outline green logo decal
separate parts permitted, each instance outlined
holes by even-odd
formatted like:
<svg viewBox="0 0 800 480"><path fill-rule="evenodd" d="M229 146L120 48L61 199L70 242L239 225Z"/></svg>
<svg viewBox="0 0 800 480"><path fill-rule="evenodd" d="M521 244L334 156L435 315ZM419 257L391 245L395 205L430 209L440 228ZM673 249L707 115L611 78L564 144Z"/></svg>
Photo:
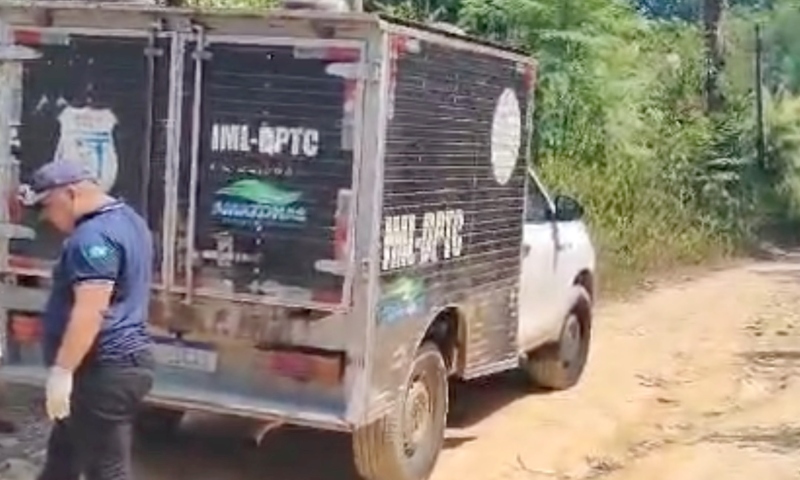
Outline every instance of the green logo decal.
<svg viewBox="0 0 800 480"><path fill-rule="evenodd" d="M302 196L302 192L293 192L284 190L280 188L257 179L244 179L234 183L217 191L217 195L222 195L237 198L258 204L283 206L291 204L299 200Z"/></svg>
<svg viewBox="0 0 800 480"><path fill-rule="evenodd" d="M404 277L400 277L383 285L382 290L382 295L379 304L379 313L380 321L386 323L391 323L401 319L409 317L423 313L426 307L426 295L424 282L418 278Z"/></svg>
<svg viewBox="0 0 800 480"><path fill-rule="evenodd" d="M217 199L212 205L212 215L223 223L233 226L249 229L256 229L269 224L304 224L308 218L306 208L296 203L302 198L302 192L289 191L258 179L242 179L221 189L216 192Z"/></svg>
<svg viewBox="0 0 800 480"><path fill-rule="evenodd" d="M415 278L405 277L400 277L385 285L383 291L383 298L396 301L409 302L414 301L417 297L423 293L423 284L421 280Z"/></svg>

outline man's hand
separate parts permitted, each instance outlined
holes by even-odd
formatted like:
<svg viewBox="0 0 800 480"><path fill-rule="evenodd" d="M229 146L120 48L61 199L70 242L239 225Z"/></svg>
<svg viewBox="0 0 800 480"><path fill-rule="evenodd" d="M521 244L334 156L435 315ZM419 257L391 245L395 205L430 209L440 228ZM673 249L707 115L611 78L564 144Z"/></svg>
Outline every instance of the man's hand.
<svg viewBox="0 0 800 480"><path fill-rule="evenodd" d="M61 420L70 416L70 401L73 388L73 377L72 372L56 365L51 368L46 386L46 408L48 416L51 420Z"/></svg>

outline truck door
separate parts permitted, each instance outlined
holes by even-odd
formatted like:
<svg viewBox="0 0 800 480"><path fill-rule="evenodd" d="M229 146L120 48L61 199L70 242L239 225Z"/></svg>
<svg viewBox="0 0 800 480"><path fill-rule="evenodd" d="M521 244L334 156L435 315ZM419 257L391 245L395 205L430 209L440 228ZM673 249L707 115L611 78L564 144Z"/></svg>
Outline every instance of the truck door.
<svg viewBox="0 0 800 480"><path fill-rule="evenodd" d="M349 304L348 271L350 265L348 236L352 203L355 102L361 58L361 43L344 41L282 42L268 39L210 36L186 44L186 73L191 82L185 82L183 141L176 202L177 208L175 281L191 296L240 299L330 310L345 308Z"/></svg>
<svg viewBox="0 0 800 480"><path fill-rule="evenodd" d="M25 63L20 73L18 107L12 119L13 150L19 161L18 174L22 182L28 181L35 170L51 160L66 160L82 162L96 173L100 184L109 194L123 199L145 217L156 237L161 231L164 183L165 146L171 35L156 30L122 31L103 29L85 29L77 30L22 27L13 29L15 42L35 50L40 57ZM50 270L60 251L63 236L41 224L36 213L21 207L15 196L16 179L2 186L11 198L7 228L28 234L9 239L0 271L3 277L2 304L9 334L5 336L4 374L11 376L15 367L41 366L39 342L41 331L38 318L46 297ZM157 257L155 271L160 271Z"/></svg>
<svg viewBox="0 0 800 480"><path fill-rule="evenodd" d="M122 32L106 30L88 31L77 34L45 29L15 29L16 42L34 49L42 56L25 64L23 73L20 124L16 133L21 180L26 182L35 170L51 160L67 159L84 163L97 174L102 187L112 195L122 198L156 224L160 219L159 189L149 179L163 177L163 146L155 138L162 138L160 126L166 113L169 38L154 32ZM12 213L11 222L35 228L35 238L11 241L9 267L12 273L22 272L36 276L49 276L51 263L59 253L62 236L40 225L34 213L16 207ZM152 223L151 228L158 233L160 226Z"/></svg>
<svg viewBox="0 0 800 480"><path fill-rule="evenodd" d="M556 248L557 232L555 224L551 220L552 205L536 180L531 178L528 183L525 213L525 218L519 300L518 341L521 348L536 343L542 335L546 334L554 313L553 296L557 293L554 278L556 266Z"/></svg>

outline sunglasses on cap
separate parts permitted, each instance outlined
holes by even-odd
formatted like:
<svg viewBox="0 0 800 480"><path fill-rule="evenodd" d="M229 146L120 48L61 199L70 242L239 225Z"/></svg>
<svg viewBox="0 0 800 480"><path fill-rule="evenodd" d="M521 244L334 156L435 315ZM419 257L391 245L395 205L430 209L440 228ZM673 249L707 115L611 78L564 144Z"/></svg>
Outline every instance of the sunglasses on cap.
<svg viewBox="0 0 800 480"><path fill-rule="evenodd" d="M22 184L18 187L17 194L17 199L22 206L35 212L39 212L43 210L46 205L45 204L44 199L52 193L53 189L49 189L38 193L28 184Z"/></svg>

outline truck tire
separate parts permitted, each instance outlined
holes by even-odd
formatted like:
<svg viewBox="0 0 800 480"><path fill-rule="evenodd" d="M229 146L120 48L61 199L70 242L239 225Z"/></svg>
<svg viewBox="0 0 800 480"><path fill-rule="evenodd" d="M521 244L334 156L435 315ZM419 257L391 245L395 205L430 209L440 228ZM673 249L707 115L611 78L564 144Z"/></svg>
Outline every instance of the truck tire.
<svg viewBox="0 0 800 480"><path fill-rule="evenodd" d="M184 411L152 406L144 406L137 414L134 424L135 430L137 434L150 438L159 438L168 437L174 435L179 429L185 413Z"/></svg>
<svg viewBox="0 0 800 480"><path fill-rule="evenodd" d="M354 460L359 473L368 480L427 480L431 474L443 445L448 407L448 374L442 354L435 344L426 341L419 349L411 366L407 381L402 390L403 394L397 401L389 414L371 424L356 430L353 435Z"/></svg>
<svg viewBox="0 0 800 480"><path fill-rule="evenodd" d="M588 358L591 336L591 298L586 290L582 289L581 294L570 311L562 326L561 335L558 341L544 346L530 353L525 366L530 379L538 386L553 390L566 390L577 384L583 373Z"/></svg>

